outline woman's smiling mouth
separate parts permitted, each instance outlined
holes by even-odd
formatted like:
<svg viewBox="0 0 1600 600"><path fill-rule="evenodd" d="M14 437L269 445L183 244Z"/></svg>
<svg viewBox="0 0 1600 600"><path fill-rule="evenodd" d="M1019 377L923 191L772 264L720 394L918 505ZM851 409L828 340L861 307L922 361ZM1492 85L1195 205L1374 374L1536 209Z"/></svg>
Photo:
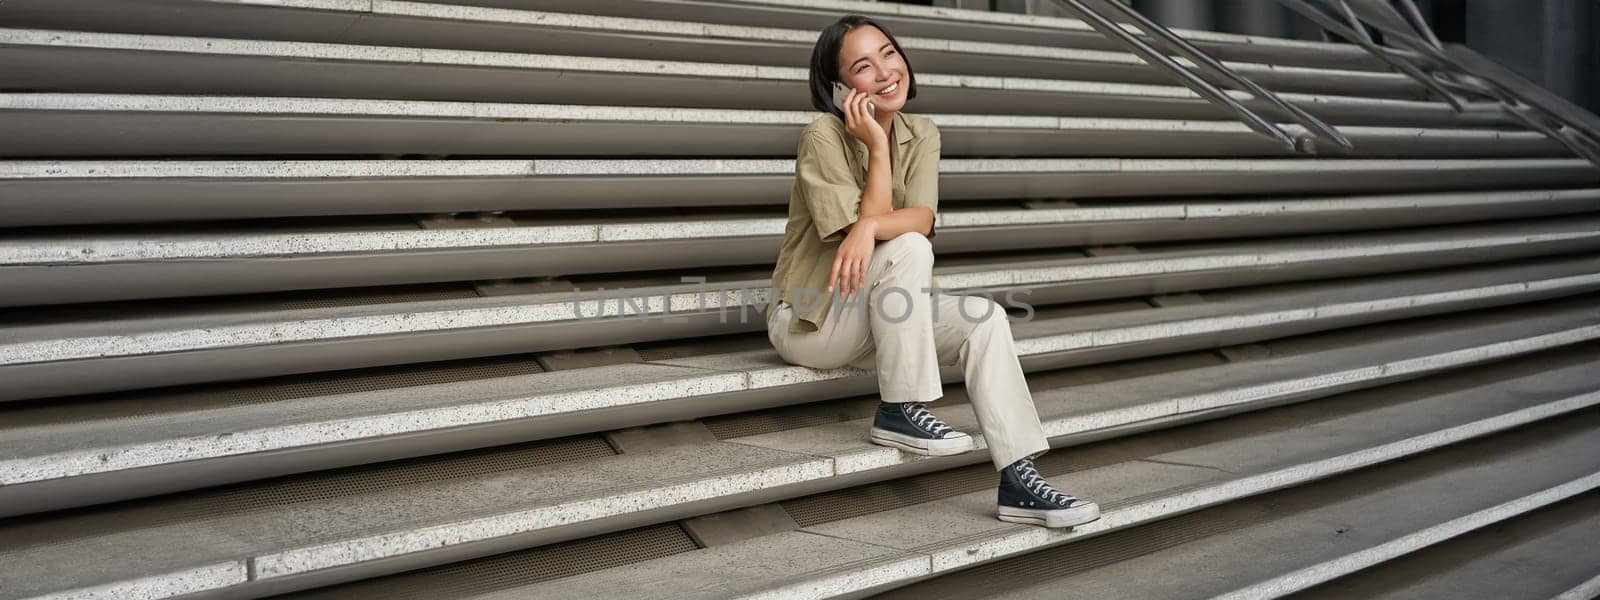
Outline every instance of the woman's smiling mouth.
<svg viewBox="0 0 1600 600"><path fill-rule="evenodd" d="M876 93L876 95L886 97L892 95L898 91L899 82L895 82L882 90Z"/></svg>

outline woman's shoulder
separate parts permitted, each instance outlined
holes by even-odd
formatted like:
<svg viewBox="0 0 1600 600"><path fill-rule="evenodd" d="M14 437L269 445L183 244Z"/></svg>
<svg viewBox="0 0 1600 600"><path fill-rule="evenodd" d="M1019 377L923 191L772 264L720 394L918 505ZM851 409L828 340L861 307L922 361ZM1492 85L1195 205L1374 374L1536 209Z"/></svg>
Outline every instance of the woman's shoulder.
<svg viewBox="0 0 1600 600"><path fill-rule="evenodd" d="M842 123L834 116L828 113L823 113L805 127L800 137L797 152L804 153L809 152L841 152L848 147L847 133Z"/></svg>
<svg viewBox="0 0 1600 600"><path fill-rule="evenodd" d="M901 112L907 126L911 130L913 134L919 137L939 137L939 131L936 125L932 119L919 115Z"/></svg>
<svg viewBox="0 0 1600 600"><path fill-rule="evenodd" d="M837 117L829 113L821 113L805 127L803 134L820 134L826 137L842 139L846 132L843 122Z"/></svg>

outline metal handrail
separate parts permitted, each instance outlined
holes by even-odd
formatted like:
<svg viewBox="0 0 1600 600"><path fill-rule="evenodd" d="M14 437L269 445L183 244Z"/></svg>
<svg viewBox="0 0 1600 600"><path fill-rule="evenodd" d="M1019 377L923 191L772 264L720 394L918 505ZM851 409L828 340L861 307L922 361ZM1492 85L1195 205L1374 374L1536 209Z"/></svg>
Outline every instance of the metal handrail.
<svg viewBox="0 0 1600 600"><path fill-rule="evenodd" d="M1166 51L1184 56L1192 61L1206 74L1230 83L1292 116L1294 120L1318 136L1333 142L1346 149L1352 149L1353 145L1344 135L1331 126L1296 106L1281 99L1275 94L1229 68L1202 50L1126 5L1108 0L1092 0L1119 12Z"/></svg>
<svg viewBox="0 0 1600 600"><path fill-rule="evenodd" d="M1396 0L1405 10L1404 16L1414 27L1426 36L1426 39L1433 47L1442 49L1443 45L1428 25L1417 6L1413 0Z"/></svg>
<svg viewBox="0 0 1600 600"><path fill-rule="evenodd" d="M1343 4L1336 5L1350 22L1350 26L1341 23L1303 0L1279 0L1280 3L1331 33L1357 44L1395 69L1408 76L1439 96L1458 113L1466 111L1466 105L1454 94L1418 67L1412 64L1388 49L1377 45L1366 32L1358 17Z"/></svg>
<svg viewBox="0 0 1600 600"><path fill-rule="evenodd" d="M1126 6L1105 0L1054 0L1058 5L1077 15L1087 24L1109 38L1119 42L1148 63L1166 70L1199 95L1228 109L1251 129L1281 141L1291 152L1309 152L1311 147L1253 111L1227 93L1169 57L1167 52L1183 56L1195 64L1200 72L1230 83L1286 112L1313 134L1331 141L1348 150L1354 146L1345 136L1332 127L1233 71L1170 31ZM1093 6L1090 2L1124 15L1162 49L1157 48L1125 30Z"/></svg>
<svg viewBox="0 0 1600 600"><path fill-rule="evenodd" d="M1345 15L1352 27L1346 29L1303 0L1278 0L1282 4L1311 19L1331 32L1358 44L1434 90L1460 110L1454 95L1442 90L1441 81L1488 97L1496 101L1504 113L1526 126L1561 143L1576 155L1600 166L1600 130L1591 130L1566 120L1544 104L1487 77L1478 75L1445 52L1443 47L1410 0L1398 0L1407 14L1402 14L1382 0L1324 0ZM1386 41L1393 42L1413 52L1421 65L1412 64L1398 53L1374 43L1364 29L1368 24L1382 32Z"/></svg>

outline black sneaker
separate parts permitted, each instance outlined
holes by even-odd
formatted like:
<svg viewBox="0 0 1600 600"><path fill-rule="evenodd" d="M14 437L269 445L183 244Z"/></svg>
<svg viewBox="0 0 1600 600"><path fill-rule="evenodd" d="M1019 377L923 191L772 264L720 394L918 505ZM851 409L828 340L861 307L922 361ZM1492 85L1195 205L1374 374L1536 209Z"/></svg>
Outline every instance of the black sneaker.
<svg viewBox="0 0 1600 600"><path fill-rule="evenodd" d="M968 434L954 430L928 410L922 402L898 403L880 402L869 437L873 443L902 449L919 455L940 456L960 454L975 449L975 442Z"/></svg>
<svg viewBox="0 0 1600 600"><path fill-rule="evenodd" d="M1041 525L1053 528L1074 526L1094 521L1100 517L1099 507L1095 503L1079 499L1056 489L1040 475L1030 459L1024 458L1013 463L1001 471L1001 481L998 491L998 518L1003 521Z"/></svg>

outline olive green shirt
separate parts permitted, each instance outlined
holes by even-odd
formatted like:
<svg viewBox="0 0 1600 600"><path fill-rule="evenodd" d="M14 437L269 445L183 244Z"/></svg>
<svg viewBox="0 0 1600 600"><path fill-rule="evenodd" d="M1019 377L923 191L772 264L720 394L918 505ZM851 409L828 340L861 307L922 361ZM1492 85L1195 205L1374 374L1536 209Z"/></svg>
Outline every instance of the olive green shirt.
<svg viewBox="0 0 1600 600"><path fill-rule="evenodd" d="M867 145L848 133L840 119L825 112L805 128L799 140L785 233L771 284L778 299L791 305L797 318L789 324L789 333L817 332L841 291L827 292L828 279L838 247L847 235L843 228L859 219L858 209L866 180L869 155ZM926 117L898 113L892 121L893 139L891 210L924 205L937 216L938 192L937 188L941 141L936 125ZM930 275L930 287L939 287Z"/></svg>

